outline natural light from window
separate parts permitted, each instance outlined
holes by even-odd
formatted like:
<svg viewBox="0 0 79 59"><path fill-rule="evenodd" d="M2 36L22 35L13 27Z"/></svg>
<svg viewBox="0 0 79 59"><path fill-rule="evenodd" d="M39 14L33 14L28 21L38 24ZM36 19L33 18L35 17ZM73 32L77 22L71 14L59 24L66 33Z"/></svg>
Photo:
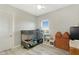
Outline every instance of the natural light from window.
<svg viewBox="0 0 79 59"><path fill-rule="evenodd" d="M42 20L41 23L41 29L44 30L49 30L49 24L48 19L44 19L46 20Z"/></svg>

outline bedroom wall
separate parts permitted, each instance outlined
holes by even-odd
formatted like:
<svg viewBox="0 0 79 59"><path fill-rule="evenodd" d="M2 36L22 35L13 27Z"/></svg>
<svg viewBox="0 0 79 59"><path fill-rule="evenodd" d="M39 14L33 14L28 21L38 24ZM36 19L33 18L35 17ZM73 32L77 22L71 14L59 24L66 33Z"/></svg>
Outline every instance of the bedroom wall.
<svg viewBox="0 0 79 59"><path fill-rule="evenodd" d="M21 43L21 39L20 32L22 30L32 30L36 28L36 17L30 14L26 13L22 11L21 11L16 14L15 15L15 22L14 20L15 24L14 23L15 27L15 39L16 37L15 42L16 42L15 45L16 46L20 44Z"/></svg>
<svg viewBox="0 0 79 59"><path fill-rule="evenodd" d="M10 26L11 30L10 33L11 41L11 45L12 47L16 47L20 45L21 41L20 34L20 30L29 30L27 29L31 30L29 29L35 29L36 27L36 19L35 21L36 17L28 13L13 7L9 5L4 4L0 4L0 11L3 12L8 13L10 15L11 19L11 28ZM5 37L5 36L4 35L4 37Z"/></svg>
<svg viewBox="0 0 79 59"><path fill-rule="evenodd" d="M38 20L37 23L38 21L37 27L40 28L41 26L40 25L42 20L47 19L49 20L49 25L51 36L52 37L54 38L55 33L59 31L63 33L63 32L67 31L68 33L70 30L71 25L72 26L76 26L79 25L79 5L71 5L69 6L68 6L64 8L59 9L55 11L51 12L48 13L40 16L38 16Z"/></svg>

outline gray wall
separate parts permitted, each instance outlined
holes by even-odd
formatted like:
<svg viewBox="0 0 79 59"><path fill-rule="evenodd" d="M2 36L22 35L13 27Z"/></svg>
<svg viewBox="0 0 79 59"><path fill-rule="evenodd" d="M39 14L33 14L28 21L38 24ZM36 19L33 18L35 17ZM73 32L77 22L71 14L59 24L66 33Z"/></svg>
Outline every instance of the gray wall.
<svg viewBox="0 0 79 59"><path fill-rule="evenodd" d="M78 26L79 24L79 5L70 5L70 6L63 8L60 9L46 14L44 15L38 16L38 22L37 20L38 24L37 25L40 29L41 25L40 27L41 21L41 20L46 19L50 20L49 21L49 25L51 36L54 38L55 33L59 31L63 33L63 32L67 31L68 33L70 29L70 26Z"/></svg>
<svg viewBox="0 0 79 59"><path fill-rule="evenodd" d="M20 44L21 40L20 42L21 37L20 34L20 30L31 30L36 28L36 17L27 13L20 11L19 12L15 14L15 22L14 20L15 26L15 39L16 37L15 42L16 42L15 45L16 45Z"/></svg>
<svg viewBox="0 0 79 59"><path fill-rule="evenodd" d="M11 25L10 30L11 28L10 35L12 35L12 40L11 38L12 44L12 46L15 47L20 45L21 41L20 34L20 30L22 30L35 29L36 27L36 17L28 13L13 7L9 5L4 4L6 5L3 4L2 6L0 3L0 9L1 13L5 13L4 12L10 15L11 19ZM4 37L5 37L5 36L4 35Z"/></svg>

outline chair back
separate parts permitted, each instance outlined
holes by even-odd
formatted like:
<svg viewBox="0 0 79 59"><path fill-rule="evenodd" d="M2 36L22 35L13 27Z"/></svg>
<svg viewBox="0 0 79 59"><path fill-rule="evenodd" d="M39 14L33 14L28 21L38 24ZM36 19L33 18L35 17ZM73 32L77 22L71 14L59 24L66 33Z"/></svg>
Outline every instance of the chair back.
<svg viewBox="0 0 79 59"><path fill-rule="evenodd" d="M57 32L55 36L55 39L59 39L63 37L62 36L61 32Z"/></svg>
<svg viewBox="0 0 79 59"><path fill-rule="evenodd" d="M55 44L54 45L58 48L60 48L62 43L61 44L62 36L61 32L57 32L55 36L55 43L54 41Z"/></svg>
<svg viewBox="0 0 79 59"><path fill-rule="evenodd" d="M65 32L62 37L63 43L62 47L64 47L62 48L68 51L69 51L69 44L70 36L68 32Z"/></svg>
<svg viewBox="0 0 79 59"><path fill-rule="evenodd" d="M70 36L68 32L65 32L62 37L65 39L70 39Z"/></svg>

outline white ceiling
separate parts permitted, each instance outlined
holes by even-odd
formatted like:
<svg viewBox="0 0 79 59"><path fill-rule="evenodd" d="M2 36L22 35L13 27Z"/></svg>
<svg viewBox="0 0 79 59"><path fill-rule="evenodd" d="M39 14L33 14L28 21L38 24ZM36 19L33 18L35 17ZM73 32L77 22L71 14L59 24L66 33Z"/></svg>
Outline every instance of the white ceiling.
<svg viewBox="0 0 79 59"><path fill-rule="evenodd" d="M37 9L37 4L11 4L11 6L15 7L22 10L32 14L32 15L39 16L46 13L57 10L58 9L68 6L70 5L68 4L41 4L46 8L44 8L40 10Z"/></svg>

